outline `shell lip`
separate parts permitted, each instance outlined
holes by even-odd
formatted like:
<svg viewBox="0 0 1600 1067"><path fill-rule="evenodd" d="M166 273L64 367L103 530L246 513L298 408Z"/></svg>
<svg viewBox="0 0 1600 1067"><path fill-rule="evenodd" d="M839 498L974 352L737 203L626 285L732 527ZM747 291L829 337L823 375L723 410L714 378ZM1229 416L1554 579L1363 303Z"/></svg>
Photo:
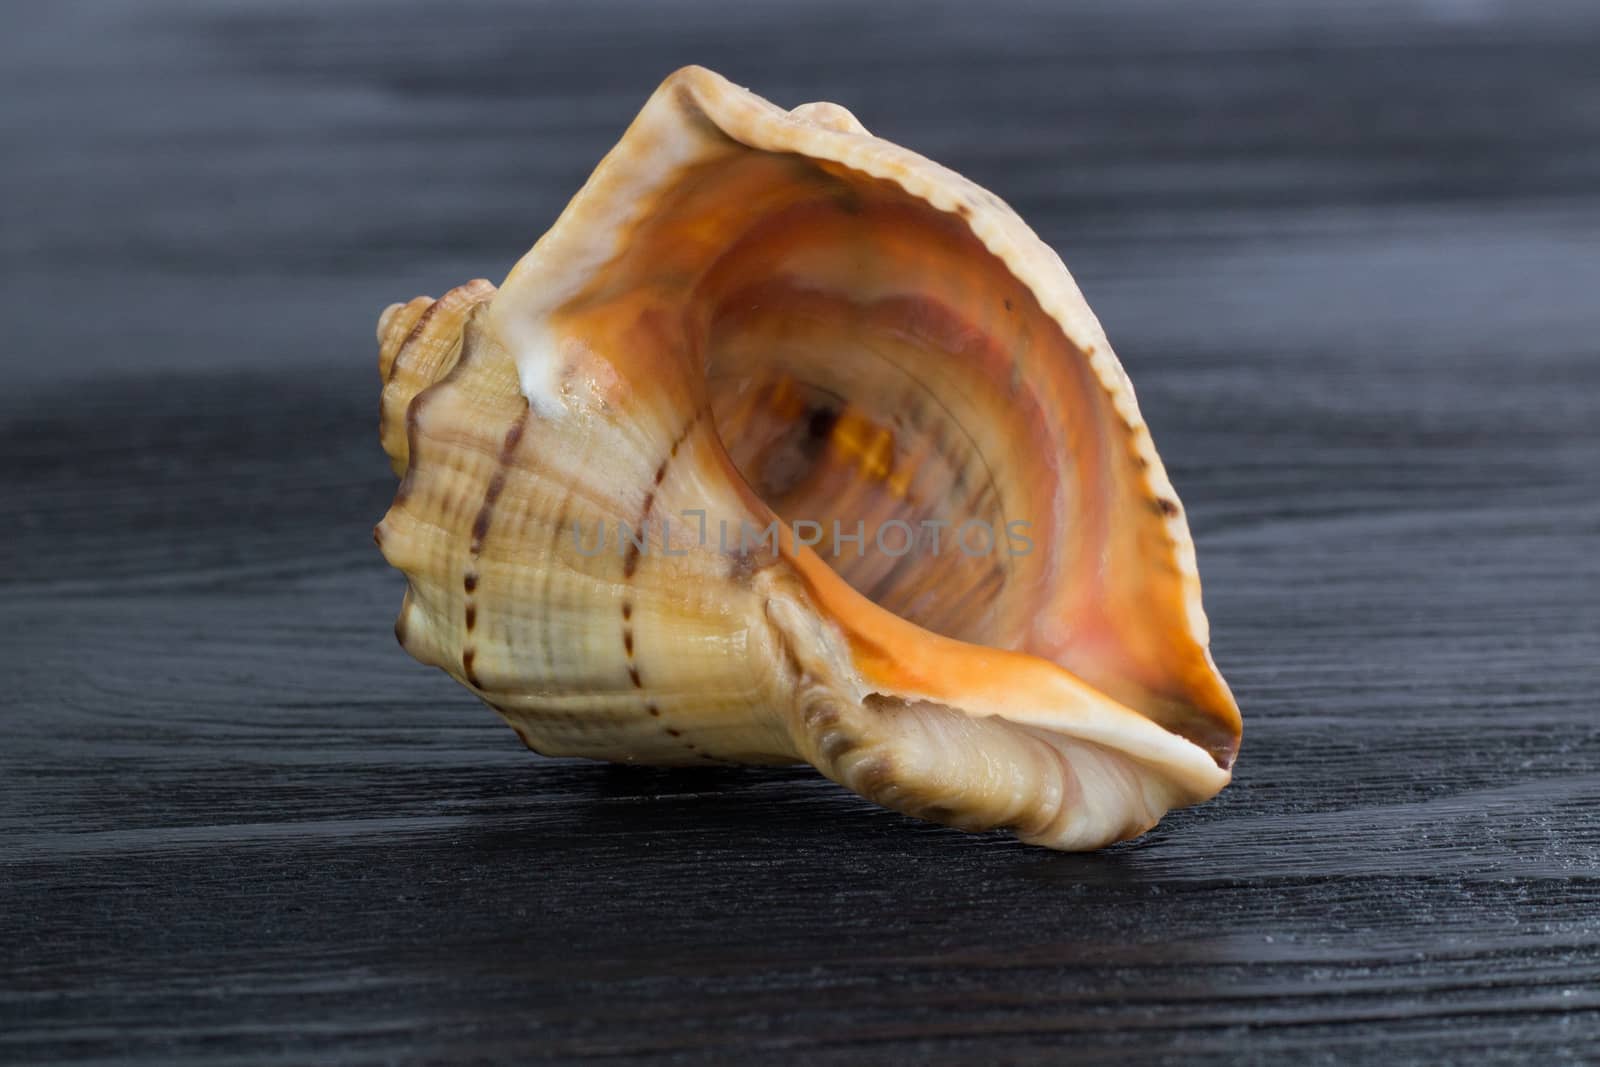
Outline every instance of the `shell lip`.
<svg viewBox="0 0 1600 1067"><path fill-rule="evenodd" d="M791 553L785 545L785 555L801 579L810 598L846 644L862 695L937 702L963 710L975 717L992 717L1071 736L1122 752L1127 757L1171 776L1195 799L1212 796L1229 782L1240 733L1232 732L1212 742L1177 732L1096 689L1057 663L1029 653L991 648L938 635L890 612L853 589L812 550L804 546Z"/></svg>

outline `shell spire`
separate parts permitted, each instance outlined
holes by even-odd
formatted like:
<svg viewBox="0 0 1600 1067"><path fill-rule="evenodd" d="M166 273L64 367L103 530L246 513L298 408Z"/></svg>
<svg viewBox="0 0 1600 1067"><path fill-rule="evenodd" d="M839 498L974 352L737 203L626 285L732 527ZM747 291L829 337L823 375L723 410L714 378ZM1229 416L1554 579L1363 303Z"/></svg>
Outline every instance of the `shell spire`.
<svg viewBox="0 0 1600 1067"><path fill-rule="evenodd" d="M890 808L973 831L1002 827L1049 848L1090 849L1146 831L1169 809L1211 797L1228 782L1242 729L1238 709L1211 658L1190 532L1121 365L1062 262L1000 199L947 169L868 133L844 107L814 102L787 112L699 67L669 76L553 226L497 288L484 281L387 309L379 324L383 444L402 483L375 536L409 584L396 632L411 655L445 670L501 714L528 746L544 753L657 764L807 762L846 787Z"/></svg>

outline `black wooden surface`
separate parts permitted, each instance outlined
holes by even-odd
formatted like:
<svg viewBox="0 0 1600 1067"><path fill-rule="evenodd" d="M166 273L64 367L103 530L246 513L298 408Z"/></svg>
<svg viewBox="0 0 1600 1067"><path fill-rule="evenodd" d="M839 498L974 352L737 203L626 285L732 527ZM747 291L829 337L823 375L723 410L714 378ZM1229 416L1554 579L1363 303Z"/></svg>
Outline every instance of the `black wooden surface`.
<svg viewBox="0 0 1600 1067"><path fill-rule="evenodd" d="M1600 9L1584 3L818 5L233 3L39 4L13 14L0 41L4 385L0 409L0 1062L244 1063L633 1059L919 1062L1210 1060L1560 1062L1600 1058L1600 433ZM1123 355L1193 522L1218 659L1246 713L1235 785L1134 844L1069 856L917 824L847 795L804 769L656 773L533 757L468 694L400 652L389 630L403 588L369 540L393 488L377 443L373 319L383 304L504 270L551 220L660 77L682 62L703 62L787 105L821 97L1000 192L1066 257Z"/></svg>

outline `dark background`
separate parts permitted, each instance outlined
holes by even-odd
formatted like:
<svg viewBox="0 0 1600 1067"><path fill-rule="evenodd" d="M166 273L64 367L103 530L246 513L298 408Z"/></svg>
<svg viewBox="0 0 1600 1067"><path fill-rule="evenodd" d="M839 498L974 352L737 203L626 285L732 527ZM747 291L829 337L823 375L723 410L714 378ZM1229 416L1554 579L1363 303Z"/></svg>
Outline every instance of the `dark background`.
<svg viewBox="0 0 1600 1067"><path fill-rule="evenodd" d="M167 3L27 4L0 33L0 530L0 1062L271 1063L665 1058L824 1062L1049 1060L1581 1061L1600 1050L1600 98L1600 8L1590 2L878 4ZM807 770L643 771L537 758L457 685L405 657L390 633L403 585L369 540L394 488L376 441L375 315L387 303L504 271L550 222L661 77L687 61L709 65L787 106L819 97L998 191L1066 258L1122 355L1194 526L1217 659L1245 710L1246 736L1233 787L1132 844L1071 856L918 824L846 794Z"/></svg>

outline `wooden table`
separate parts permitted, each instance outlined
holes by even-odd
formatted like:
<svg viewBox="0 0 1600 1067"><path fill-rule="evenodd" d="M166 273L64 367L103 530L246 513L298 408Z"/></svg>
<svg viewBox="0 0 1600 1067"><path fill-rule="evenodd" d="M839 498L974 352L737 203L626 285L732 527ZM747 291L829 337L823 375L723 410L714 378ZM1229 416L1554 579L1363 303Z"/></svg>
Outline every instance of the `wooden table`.
<svg viewBox="0 0 1600 1067"><path fill-rule="evenodd" d="M156 1064L664 1059L692 1062L1586 1061L1600 1057L1600 17L1593 3L990 5L600 5L558 11L525 4L35 4L0 36L5 386L0 396L0 1061ZM849 796L807 770L643 771L533 757L466 692L402 654L389 631L403 587L369 539L394 487L377 445L373 318L386 302L503 272L554 216L661 76L694 60L782 101L838 99L878 131L954 166L1007 197L1071 265L1121 351L1192 519L1219 661L1246 712L1246 738L1233 787L1133 844L1070 856L916 823Z"/></svg>

